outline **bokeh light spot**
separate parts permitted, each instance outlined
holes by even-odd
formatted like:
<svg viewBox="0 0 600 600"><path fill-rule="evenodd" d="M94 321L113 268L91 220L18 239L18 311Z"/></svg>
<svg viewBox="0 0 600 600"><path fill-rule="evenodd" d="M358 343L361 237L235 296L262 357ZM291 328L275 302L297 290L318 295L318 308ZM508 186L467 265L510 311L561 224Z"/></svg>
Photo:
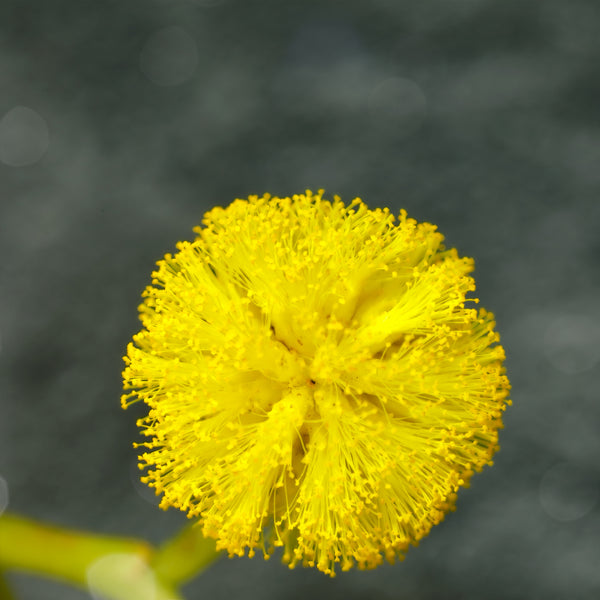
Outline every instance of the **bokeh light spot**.
<svg viewBox="0 0 600 600"><path fill-rule="evenodd" d="M104 555L92 563L87 569L87 582L92 597L97 600L104 600L108 597L121 600L155 600L157 596L157 583L154 573L144 561L136 554L120 553Z"/></svg>
<svg viewBox="0 0 600 600"><path fill-rule="evenodd" d="M36 111L24 106L17 106L6 113L0 121L0 161L9 166L18 167L30 165L39 161L46 152L49 145L49 134L46 122Z"/></svg>
<svg viewBox="0 0 600 600"><path fill-rule="evenodd" d="M198 6L205 7L210 7L217 6L221 4L223 4L224 0L191 0L192 3Z"/></svg>
<svg viewBox="0 0 600 600"><path fill-rule="evenodd" d="M371 114L380 125L394 134L411 133L421 125L427 113L427 99L422 89L412 80L398 77L394 77L385 80L374 88L369 98L369 109Z"/></svg>
<svg viewBox="0 0 600 600"><path fill-rule="evenodd" d="M181 84L190 79L194 73L198 64L198 49L195 41L183 28L172 26L157 31L149 38L143 48L140 55L140 68L149 80L159 86L172 86Z"/></svg>
<svg viewBox="0 0 600 600"><path fill-rule="evenodd" d="M141 471L138 466L137 456L130 464L130 478L133 487L140 497L149 503L155 506L158 506L160 502L160 497L156 495L154 489L149 487L141 481L141 477L144 475L144 471Z"/></svg>
<svg viewBox="0 0 600 600"><path fill-rule="evenodd" d="M0 516L5 511L9 503L9 496L8 485L5 479L0 476Z"/></svg>
<svg viewBox="0 0 600 600"><path fill-rule="evenodd" d="M573 315L562 315L551 322L546 330L544 338L544 353L549 362L558 370L568 374L577 374L593 368L600 360L600 321L585 315L571 314Z"/></svg>
<svg viewBox="0 0 600 600"><path fill-rule="evenodd" d="M598 490L599 482L598 477L575 464L570 462L561 462L550 468L544 475L540 483L539 496L541 505L545 512L555 520L565 522L577 520L588 514L594 507L598 500Z"/></svg>

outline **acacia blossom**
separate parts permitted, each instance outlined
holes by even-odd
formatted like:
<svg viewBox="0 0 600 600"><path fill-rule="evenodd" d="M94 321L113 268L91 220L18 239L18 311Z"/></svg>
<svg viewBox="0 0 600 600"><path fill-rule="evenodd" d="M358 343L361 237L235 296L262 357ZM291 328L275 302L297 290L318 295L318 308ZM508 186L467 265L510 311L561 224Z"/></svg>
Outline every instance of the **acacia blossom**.
<svg viewBox="0 0 600 600"><path fill-rule="evenodd" d="M177 243L177 252L159 261L139 309L143 328L129 345L125 359L123 407L142 399L150 410L138 423L146 440L139 465L148 471L142 479L162 495L161 507L175 506L200 522L204 532L232 555L253 555L257 547L268 557L276 546L283 546L283 559L291 568L300 562L334 576L335 566L369 568L401 556L453 507L459 487L467 485L472 474L492 461L510 386L503 365L504 355L491 313L473 307L478 300L466 297L476 288L471 276L474 261L442 246L443 237L431 223L417 223L402 211L398 220L386 209L369 210L359 198L346 205L337 197L330 201L308 191L290 198L252 196L207 213L194 241Z"/></svg>

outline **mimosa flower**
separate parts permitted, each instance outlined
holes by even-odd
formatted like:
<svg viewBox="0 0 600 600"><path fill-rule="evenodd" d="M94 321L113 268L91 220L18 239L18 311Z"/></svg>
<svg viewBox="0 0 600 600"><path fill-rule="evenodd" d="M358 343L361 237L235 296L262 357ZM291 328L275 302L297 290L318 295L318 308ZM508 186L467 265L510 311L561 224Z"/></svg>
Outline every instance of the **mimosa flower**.
<svg viewBox="0 0 600 600"><path fill-rule="evenodd" d="M465 297L476 288L470 275L474 261L444 247L435 225L413 221L402 211L397 223L387 209L370 210L359 198L346 207L337 196L332 202L309 192L289 198L253 196L207 213L194 241L178 243L177 253L160 260L139 310L143 328L127 347L123 407L142 399L149 407L149 414L137 423L148 440L139 467L149 469L143 480L162 494L161 507L177 507L201 521L204 533L232 555L252 555L258 546L268 558L275 546L284 546L283 559L291 568L299 562L333 575L335 566L369 568L401 556L453 507L459 487L467 485L472 474L492 461L510 386L502 366L504 355L491 313L471 307L477 300Z"/></svg>

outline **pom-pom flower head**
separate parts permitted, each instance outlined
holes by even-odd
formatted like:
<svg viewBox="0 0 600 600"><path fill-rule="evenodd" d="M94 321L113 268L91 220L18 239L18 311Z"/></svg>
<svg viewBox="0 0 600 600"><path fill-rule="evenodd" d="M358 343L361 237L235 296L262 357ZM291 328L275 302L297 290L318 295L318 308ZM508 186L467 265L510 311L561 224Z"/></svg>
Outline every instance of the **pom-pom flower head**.
<svg viewBox="0 0 600 600"><path fill-rule="evenodd" d="M275 546L283 546L283 560L292 567L299 562L333 575L335 566L369 568L403 554L410 543L417 543L453 506L458 489L486 464L491 464L509 388L502 364L504 355L491 313L473 308L465 295L474 290L473 261L442 245L443 237L432 224L415 222L402 211L397 223L387 209L370 210L358 198L347 206L336 196L331 202L309 192L289 198L253 196L207 213L194 241L178 243L177 253L160 260L139 310L143 328L128 347L125 359L123 407L143 399L150 413L138 423L147 440L139 467L149 469L143 480L162 494L161 507L175 506L201 521L204 533L233 555L253 554L257 546L268 556Z"/></svg>

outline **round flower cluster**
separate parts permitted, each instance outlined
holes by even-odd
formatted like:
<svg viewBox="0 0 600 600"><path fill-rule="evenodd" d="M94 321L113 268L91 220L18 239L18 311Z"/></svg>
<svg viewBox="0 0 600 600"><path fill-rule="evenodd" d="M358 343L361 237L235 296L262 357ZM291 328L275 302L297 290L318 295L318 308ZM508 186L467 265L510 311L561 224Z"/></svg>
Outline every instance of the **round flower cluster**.
<svg viewBox="0 0 600 600"><path fill-rule="evenodd" d="M491 313L473 308L473 261L445 248L435 226L414 221L402 211L398 220L385 209L370 210L359 198L346 205L337 197L330 201L309 192L289 198L253 196L207 213L194 241L178 243L176 253L160 260L139 309L143 328L127 347L123 407L142 399L150 410L138 423L147 440L139 464L148 471L143 480L162 495L161 507L175 506L200 520L204 533L234 556L261 549L268 558L274 547L283 546L283 560L292 567L299 562L333 575L335 566L369 568L402 555L452 509L459 487L467 485L471 475L492 461L510 386L502 366L504 355Z"/></svg>

